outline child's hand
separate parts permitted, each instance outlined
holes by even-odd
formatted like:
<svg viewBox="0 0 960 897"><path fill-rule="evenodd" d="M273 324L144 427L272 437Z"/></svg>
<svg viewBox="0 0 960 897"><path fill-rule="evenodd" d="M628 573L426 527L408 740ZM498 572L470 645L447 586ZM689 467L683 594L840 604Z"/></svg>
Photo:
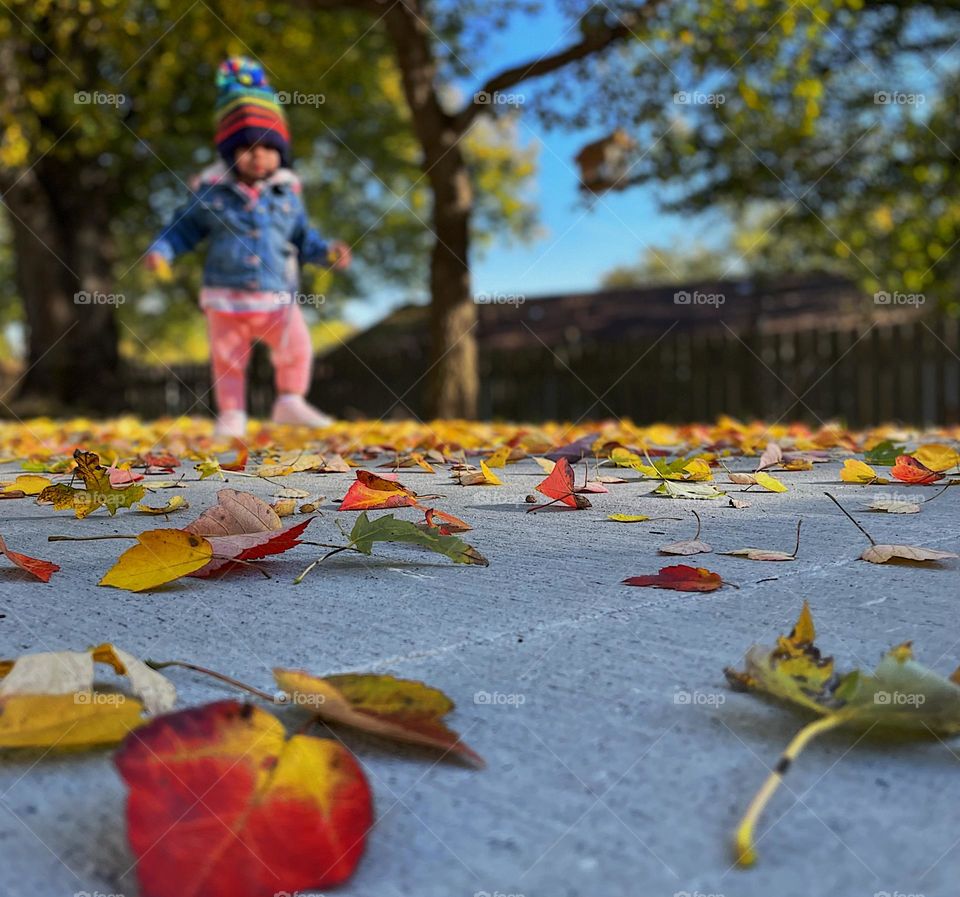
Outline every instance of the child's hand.
<svg viewBox="0 0 960 897"><path fill-rule="evenodd" d="M330 244L328 254L329 263L331 268L337 270L345 270L350 266L352 259L352 253L349 245L341 241L335 241Z"/></svg>
<svg viewBox="0 0 960 897"><path fill-rule="evenodd" d="M172 270L166 258L160 252L151 252L145 257L144 262L146 269L162 281L168 281L172 279Z"/></svg>

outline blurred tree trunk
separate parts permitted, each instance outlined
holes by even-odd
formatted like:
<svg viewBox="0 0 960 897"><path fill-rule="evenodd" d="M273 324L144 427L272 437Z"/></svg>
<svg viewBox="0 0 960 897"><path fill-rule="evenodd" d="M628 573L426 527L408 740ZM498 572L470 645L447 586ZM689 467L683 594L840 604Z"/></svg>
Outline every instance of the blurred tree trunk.
<svg viewBox="0 0 960 897"><path fill-rule="evenodd" d="M18 291L24 302L28 331L28 354L15 403L26 413L45 412L116 411L122 404L115 312L117 304L104 299L117 293L111 274L113 245L110 230L109 195L96 172L88 185L81 164L66 168L45 158L13 184L3 197L9 209L17 265L16 278Z"/></svg>
<svg viewBox="0 0 960 897"><path fill-rule="evenodd" d="M475 329L478 317L472 294L468 256L471 218L475 206L470 176L459 143L467 129L442 109L436 89L437 68L431 45L432 38L420 0L405 0L390 7L384 19L395 48L415 133L423 149L423 169L433 191L432 225L434 244L431 254L430 290L431 294L430 319L431 351L427 382L429 414L433 416L474 418L477 414L479 382Z"/></svg>

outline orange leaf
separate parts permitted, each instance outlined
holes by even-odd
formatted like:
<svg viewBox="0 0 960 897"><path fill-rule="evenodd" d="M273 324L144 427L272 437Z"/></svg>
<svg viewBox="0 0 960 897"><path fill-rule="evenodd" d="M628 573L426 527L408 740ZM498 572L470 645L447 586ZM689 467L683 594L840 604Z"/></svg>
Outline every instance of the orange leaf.
<svg viewBox="0 0 960 897"><path fill-rule="evenodd" d="M349 488L340 505L339 510L371 510L392 508L416 505L416 495L398 482L387 479L365 470L356 470L357 479Z"/></svg>
<svg viewBox="0 0 960 897"><path fill-rule="evenodd" d="M159 717L124 740L115 762L129 789L126 811L129 843L136 857L141 897L252 897L332 887L347 879L358 864L373 817L369 787L355 757L337 741L297 735L289 739L278 719L262 709L227 700Z"/></svg>
<svg viewBox="0 0 960 897"><path fill-rule="evenodd" d="M931 470L915 458L908 455L901 455L896 458L895 466L890 470L893 477L908 484L925 485L933 483L943 478L944 474Z"/></svg>
<svg viewBox="0 0 960 897"><path fill-rule="evenodd" d="M429 526L439 529L440 533L444 535L450 535L465 532L472 530L472 526L464 521L448 513L431 508L425 509L425 523Z"/></svg>
<svg viewBox="0 0 960 897"><path fill-rule="evenodd" d="M710 592L718 589L724 584L720 575L703 568L698 568L687 565L673 565L662 568L657 574L636 576L623 580L624 584L635 586L649 586L680 591Z"/></svg>
<svg viewBox="0 0 960 897"><path fill-rule="evenodd" d="M34 558L11 550L7 546L2 536L0 536L0 551L14 564L43 582L48 582L53 574L61 569L59 565L51 562Z"/></svg>

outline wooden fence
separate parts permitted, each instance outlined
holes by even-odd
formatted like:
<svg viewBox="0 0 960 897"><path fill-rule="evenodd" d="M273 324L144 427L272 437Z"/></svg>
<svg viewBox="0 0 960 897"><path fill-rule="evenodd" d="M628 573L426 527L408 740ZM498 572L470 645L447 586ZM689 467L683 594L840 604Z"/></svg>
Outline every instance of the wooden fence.
<svg viewBox="0 0 960 897"><path fill-rule="evenodd" d="M770 330L688 329L621 343L572 342L507 351L481 349L481 417L521 421L594 419L621 415L639 422L711 421L721 413L768 420L843 421L854 427L892 420L917 425L960 422L960 321L939 313L907 321L873 322L853 319L823 328ZM322 408L345 417L397 418L424 415L426 353L422 337L371 357L346 347L316 361L311 399ZM211 408L210 373L205 364L170 368L129 368L127 402L142 415L199 414ZM251 366L250 405L254 415L267 415L273 395L267 356L258 350Z"/></svg>

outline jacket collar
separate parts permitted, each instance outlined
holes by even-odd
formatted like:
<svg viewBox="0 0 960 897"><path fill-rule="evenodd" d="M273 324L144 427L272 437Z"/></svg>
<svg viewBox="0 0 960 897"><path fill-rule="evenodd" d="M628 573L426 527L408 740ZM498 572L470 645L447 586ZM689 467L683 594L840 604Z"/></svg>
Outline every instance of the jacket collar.
<svg viewBox="0 0 960 897"><path fill-rule="evenodd" d="M246 194L242 191L232 169L228 169L223 159L219 159L191 178L189 187L195 192L202 188L217 185L221 185L232 188L239 194L247 198ZM268 178L262 182L266 188L290 189L295 193L300 193L301 189L300 180L290 168L280 167Z"/></svg>

